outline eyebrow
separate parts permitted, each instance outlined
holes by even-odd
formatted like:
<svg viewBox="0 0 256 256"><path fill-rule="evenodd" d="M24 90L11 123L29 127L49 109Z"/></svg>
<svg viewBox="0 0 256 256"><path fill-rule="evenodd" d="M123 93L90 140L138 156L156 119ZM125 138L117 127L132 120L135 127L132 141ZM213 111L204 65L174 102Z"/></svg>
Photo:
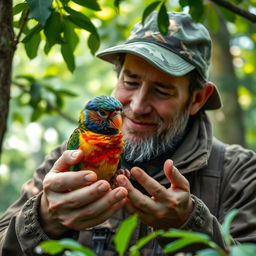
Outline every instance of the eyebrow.
<svg viewBox="0 0 256 256"><path fill-rule="evenodd" d="M167 84L166 84L159 82L153 82L154 85L155 83L155 85L164 89L175 89L177 88L173 85L169 83ZM123 72L123 73L131 78L138 79L142 78L137 74L132 73L130 70L126 69Z"/></svg>
<svg viewBox="0 0 256 256"><path fill-rule="evenodd" d="M130 70L126 69L123 71L124 74L132 78L141 78L139 75L135 74L133 74Z"/></svg>

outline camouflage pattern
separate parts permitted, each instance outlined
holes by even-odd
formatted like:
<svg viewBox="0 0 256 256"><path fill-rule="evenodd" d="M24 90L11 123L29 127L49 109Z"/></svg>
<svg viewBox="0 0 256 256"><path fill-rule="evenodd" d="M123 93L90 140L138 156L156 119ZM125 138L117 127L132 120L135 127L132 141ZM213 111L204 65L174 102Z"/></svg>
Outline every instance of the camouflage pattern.
<svg viewBox="0 0 256 256"><path fill-rule="evenodd" d="M161 34L158 28L157 21L157 17L158 13L155 11L148 16L143 25L141 22L135 25L132 30L131 34L124 44L115 46L104 50L97 53L97 57L101 58L114 64L119 61L119 53L131 53L143 58L157 68L166 73L175 76L182 76L195 69L196 69L206 82L208 79L208 72L211 56L211 39L208 31L202 24L194 22L189 14L178 12L168 12L169 18L169 25L167 35ZM206 104L205 109L217 109L221 107L221 101L216 87Z"/></svg>

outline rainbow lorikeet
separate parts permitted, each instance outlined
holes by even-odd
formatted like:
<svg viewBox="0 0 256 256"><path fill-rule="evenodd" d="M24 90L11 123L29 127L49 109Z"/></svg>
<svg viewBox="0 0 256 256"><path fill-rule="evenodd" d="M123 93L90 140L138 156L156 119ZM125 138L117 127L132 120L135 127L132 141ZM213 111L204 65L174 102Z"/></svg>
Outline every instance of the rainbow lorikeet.
<svg viewBox="0 0 256 256"><path fill-rule="evenodd" d="M72 134L69 139L67 148L70 150L79 149L83 150L84 154L84 159L78 164L71 166L71 171L84 170L93 170L97 175L98 179L104 179L109 181L119 167L121 155L123 151L124 143L121 132L122 120L121 115L122 105L116 98L109 96L100 96L94 98L87 103L80 113L79 124Z"/></svg>

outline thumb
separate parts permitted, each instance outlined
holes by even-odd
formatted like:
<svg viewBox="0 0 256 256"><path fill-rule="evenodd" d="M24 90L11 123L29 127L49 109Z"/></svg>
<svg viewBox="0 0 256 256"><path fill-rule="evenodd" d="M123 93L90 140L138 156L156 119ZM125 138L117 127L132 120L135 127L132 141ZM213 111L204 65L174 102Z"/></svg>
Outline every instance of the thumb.
<svg viewBox="0 0 256 256"><path fill-rule="evenodd" d="M164 166L164 171L165 175L170 182L171 184L171 189L176 189L178 188L186 191L190 191L190 188L188 180L183 176L173 164L173 161L169 159L165 161Z"/></svg>
<svg viewBox="0 0 256 256"><path fill-rule="evenodd" d="M66 150L61 156L54 164L52 170L52 171L57 172L61 172L68 171L68 168L72 165L79 163L82 160L83 156L83 151L81 150Z"/></svg>

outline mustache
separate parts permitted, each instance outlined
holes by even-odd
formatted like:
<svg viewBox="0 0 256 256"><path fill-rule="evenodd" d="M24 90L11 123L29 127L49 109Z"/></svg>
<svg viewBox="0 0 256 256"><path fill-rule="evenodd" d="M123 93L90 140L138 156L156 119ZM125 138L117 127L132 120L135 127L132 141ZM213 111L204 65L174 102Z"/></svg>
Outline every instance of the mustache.
<svg viewBox="0 0 256 256"><path fill-rule="evenodd" d="M130 109L126 108L122 110L122 117L126 117L133 120L147 124L153 124L151 123L158 124L158 125L163 123L163 121L159 116L155 115L152 116L152 114L148 115L141 115L132 113L132 111Z"/></svg>

